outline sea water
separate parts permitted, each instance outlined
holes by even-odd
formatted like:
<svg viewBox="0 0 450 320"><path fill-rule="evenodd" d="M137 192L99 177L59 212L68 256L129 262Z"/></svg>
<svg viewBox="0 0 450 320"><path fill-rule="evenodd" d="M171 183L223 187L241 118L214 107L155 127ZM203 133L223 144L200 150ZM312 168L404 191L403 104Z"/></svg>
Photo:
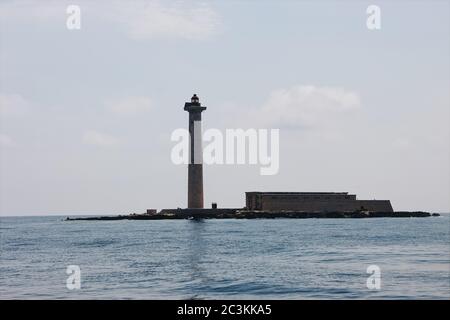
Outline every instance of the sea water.
<svg viewBox="0 0 450 320"><path fill-rule="evenodd" d="M439 217L420 218L308 219L213 220L105 221L64 221L64 217L0 217L0 298L7 299L250 299L450 299L450 214ZM79 290L68 285L68 266L79 266ZM367 273L370 266L378 268L379 274ZM377 275L379 287L369 286Z"/></svg>

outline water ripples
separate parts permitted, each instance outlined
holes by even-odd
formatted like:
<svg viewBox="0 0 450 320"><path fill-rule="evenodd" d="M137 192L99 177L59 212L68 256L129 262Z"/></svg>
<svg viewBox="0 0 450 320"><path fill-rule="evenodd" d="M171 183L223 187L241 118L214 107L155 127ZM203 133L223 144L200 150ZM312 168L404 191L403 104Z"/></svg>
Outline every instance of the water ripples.
<svg viewBox="0 0 450 320"><path fill-rule="evenodd" d="M367 299L411 299L450 298L450 215L437 218L413 219L306 219L244 220L162 221L67 222L60 218L48 217L1 218L0 269L0 296L5 299L180 299L236 298L255 299L342 299L346 298ZM82 290L70 291L65 286L67 265L79 265L82 273ZM382 288L373 292L366 288L367 266L377 264L382 271Z"/></svg>

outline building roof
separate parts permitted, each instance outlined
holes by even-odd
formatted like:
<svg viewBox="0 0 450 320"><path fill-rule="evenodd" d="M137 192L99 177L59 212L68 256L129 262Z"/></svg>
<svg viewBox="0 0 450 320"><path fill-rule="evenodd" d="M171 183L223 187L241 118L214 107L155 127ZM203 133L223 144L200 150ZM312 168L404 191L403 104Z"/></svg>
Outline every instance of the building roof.
<svg viewBox="0 0 450 320"><path fill-rule="evenodd" d="M346 195L349 193L347 192L267 192L253 191L249 191L251 192L246 192L246 194L248 193L257 194L272 195L270 194L279 195Z"/></svg>

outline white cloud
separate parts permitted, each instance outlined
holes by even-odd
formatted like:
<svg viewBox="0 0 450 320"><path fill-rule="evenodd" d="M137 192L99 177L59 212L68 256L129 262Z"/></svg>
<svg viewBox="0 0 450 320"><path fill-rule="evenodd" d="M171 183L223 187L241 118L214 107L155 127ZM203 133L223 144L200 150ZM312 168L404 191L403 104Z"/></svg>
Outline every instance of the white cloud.
<svg viewBox="0 0 450 320"><path fill-rule="evenodd" d="M144 40L158 38L178 38L192 40L200 40L208 38L217 33L221 23L219 16L215 10L207 3L195 1L126 1L78 1L81 11L81 20L88 16L95 20L113 24L120 27L134 40ZM16 21L22 23L37 23L48 22L52 23L56 21L64 26L67 18L66 8L70 3L63 3L55 1L21 1L4 2L0 4L0 20L5 21Z"/></svg>
<svg viewBox="0 0 450 320"><path fill-rule="evenodd" d="M65 21L66 14L65 10L66 6L62 3L59 3L55 1L40 1L38 2L30 0L18 0L14 1L7 1L0 3L0 20L5 21L17 21L24 22L45 21L49 21L49 19L60 18L60 20Z"/></svg>
<svg viewBox="0 0 450 320"><path fill-rule="evenodd" d="M17 116L25 114L30 108L31 103L18 94L0 94L0 115L5 116Z"/></svg>
<svg viewBox="0 0 450 320"><path fill-rule="evenodd" d="M215 34L220 24L220 20L217 13L208 5L203 3L196 4L193 2L175 2L170 5L163 5L158 1L147 2L139 1L137 2L129 2L125 6L123 2L116 3L114 9L110 11L108 17L114 21L119 22L125 25L131 38L138 40L142 40L156 38L172 38L193 39L198 40L205 39Z"/></svg>
<svg viewBox="0 0 450 320"><path fill-rule="evenodd" d="M151 99L147 97L138 96L134 97L129 97L125 98L115 101L111 101L106 103L108 109L117 114L122 115L134 115L149 111L152 107Z"/></svg>
<svg viewBox="0 0 450 320"><path fill-rule="evenodd" d="M89 130L84 133L83 138L83 142L87 144L105 147L110 147L118 145L120 141L116 138L110 135L102 133L93 130Z"/></svg>
<svg viewBox="0 0 450 320"><path fill-rule="evenodd" d="M280 89L272 92L267 101L262 107L258 115L265 124L273 126L306 127L315 127L330 122L338 116L354 110L360 107L360 100L358 94L352 91L337 87L318 87L310 85L300 85L285 89Z"/></svg>
<svg viewBox="0 0 450 320"><path fill-rule="evenodd" d="M401 138L397 138L392 141L392 145L395 149L399 149L403 150L411 148L413 145L410 139L405 138L403 137L399 137Z"/></svg>
<svg viewBox="0 0 450 320"><path fill-rule="evenodd" d="M11 138L8 135L4 134L0 134L0 146L3 147L10 147L15 145L15 144Z"/></svg>

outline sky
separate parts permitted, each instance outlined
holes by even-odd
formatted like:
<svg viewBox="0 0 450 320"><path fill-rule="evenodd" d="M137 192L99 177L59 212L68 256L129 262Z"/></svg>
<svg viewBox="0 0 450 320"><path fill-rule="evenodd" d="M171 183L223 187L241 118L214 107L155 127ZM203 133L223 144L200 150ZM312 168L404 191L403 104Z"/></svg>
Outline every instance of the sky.
<svg viewBox="0 0 450 320"><path fill-rule="evenodd" d="M276 175L261 175L259 165L204 165L205 207L216 201L219 207L244 207L246 191L347 191L362 199L390 199L395 210L421 210L435 212L450 212L450 131L450 48L449 1L431 1L367 2L362 1L266 1L0 1L0 215L55 215L140 213L149 208L174 208L187 206L187 167L171 162L172 131L187 127L188 115L182 108L195 92L207 109L203 114L203 129L280 129L279 170ZM366 23L368 6L373 4L380 7L380 30L368 30ZM67 6L77 4L81 11L80 29L67 29Z"/></svg>

